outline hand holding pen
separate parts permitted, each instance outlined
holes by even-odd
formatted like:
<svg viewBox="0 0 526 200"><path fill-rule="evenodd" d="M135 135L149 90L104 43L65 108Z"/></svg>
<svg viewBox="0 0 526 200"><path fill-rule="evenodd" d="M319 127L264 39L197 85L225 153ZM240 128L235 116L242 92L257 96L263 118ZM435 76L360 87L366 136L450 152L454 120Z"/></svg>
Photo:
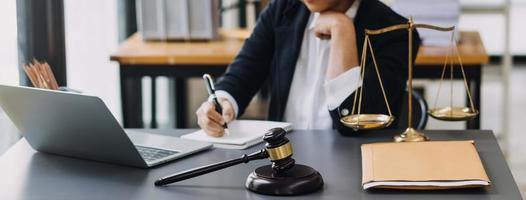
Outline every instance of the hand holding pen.
<svg viewBox="0 0 526 200"><path fill-rule="evenodd" d="M210 136L219 137L223 136L228 127L227 123L234 119L234 110L232 104L225 98L217 97L213 81L209 74L205 74L203 77L207 90L209 94L209 101L204 102L196 112L197 117L199 126Z"/></svg>

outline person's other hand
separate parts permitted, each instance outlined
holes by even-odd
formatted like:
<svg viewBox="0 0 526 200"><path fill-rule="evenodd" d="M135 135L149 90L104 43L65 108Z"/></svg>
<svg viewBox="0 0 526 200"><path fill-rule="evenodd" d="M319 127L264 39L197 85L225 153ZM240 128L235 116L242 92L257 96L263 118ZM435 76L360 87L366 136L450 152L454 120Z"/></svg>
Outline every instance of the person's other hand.
<svg viewBox="0 0 526 200"><path fill-rule="evenodd" d="M336 33L342 33L352 35L354 38L354 25L352 19L348 17L343 13L338 12L334 11L327 11L320 13L317 19L313 30L316 36L322 39L330 39Z"/></svg>
<svg viewBox="0 0 526 200"><path fill-rule="evenodd" d="M198 109L196 113L198 125L209 135L215 137L220 137L224 135L225 131L223 127L223 124L227 123L233 120L235 115L233 107L231 103L225 98L218 97L218 101L222 108L223 114L221 115L216 111L214 103L209 101L204 102Z"/></svg>
<svg viewBox="0 0 526 200"><path fill-rule="evenodd" d="M316 22L313 30L316 36L322 39L330 40L331 44L328 65L326 75L327 80L332 80L350 69L359 65L358 58L358 54L355 35L355 28L353 22L353 20L343 13L332 11L321 12Z"/></svg>

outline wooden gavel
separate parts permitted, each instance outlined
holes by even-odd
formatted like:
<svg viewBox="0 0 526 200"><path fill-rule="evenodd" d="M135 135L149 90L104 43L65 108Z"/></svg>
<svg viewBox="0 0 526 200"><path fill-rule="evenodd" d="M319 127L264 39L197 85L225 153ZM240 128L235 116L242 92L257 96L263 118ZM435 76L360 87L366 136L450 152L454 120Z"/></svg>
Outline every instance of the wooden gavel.
<svg viewBox="0 0 526 200"><path fill-rule="evenodd" d="M158 179L155 183L156 186L160 186L181 181L229 167L243 163L248 163L249 161L269 158L272 163L272 170L274 174L278 175L290 169L295 165L295 161L292 157L293 154L292 147L289 140L285 137L286 131L281 128L273 128L266 133L263 139L266 142L265 149L249 154L245 154L240 158L225 161L188 170L174 174Z"/></svg>

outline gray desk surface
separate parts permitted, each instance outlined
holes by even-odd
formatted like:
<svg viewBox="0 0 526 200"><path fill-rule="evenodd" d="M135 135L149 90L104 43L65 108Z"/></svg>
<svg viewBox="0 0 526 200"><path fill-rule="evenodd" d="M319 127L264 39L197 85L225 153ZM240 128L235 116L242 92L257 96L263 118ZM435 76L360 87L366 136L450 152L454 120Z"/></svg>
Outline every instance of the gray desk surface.
<svg viewBox="0 0 526 200"><path fill-rule="evenodd" d="M62 157L36 152L22 139L0 158L0 199L123 199L127 200L142 199L280 199L283 198L259 195L245 190L244 183L249 172L259 166L269 163L266 159L236 166L164 187L154 187L153 182L159 177L189 168L237 157L244 153L249 153L262 148L262 144L246 150L230 150L214 149L203 152L151 169L140 169ZM363 191L361 187L361 167L360 144L390 140L397 131L390 130L369 132L358 137L343 137L332 131L305 131L297 130L288 135L292 142L297 163L307 164L318 170L323 176L325 183L323 190L307 195L295 197L289 199L432 199L521 199L518 189L495 138L491 131L425 131L434 140L475 140L477 148L487 172L493 184L490 189L464 189L441 191L405 191L385 190ZM157 130L152 132L169 135L180 135L191 130Z"/></svg>

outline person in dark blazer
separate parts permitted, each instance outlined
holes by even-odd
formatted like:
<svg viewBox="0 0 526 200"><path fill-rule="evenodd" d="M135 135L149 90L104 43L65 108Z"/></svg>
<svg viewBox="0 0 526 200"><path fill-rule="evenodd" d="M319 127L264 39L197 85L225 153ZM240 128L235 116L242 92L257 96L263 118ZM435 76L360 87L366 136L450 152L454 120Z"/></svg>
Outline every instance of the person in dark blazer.
<svg viewBox="0 0 526 200"><path fill-rule="evenodd" d="M387 6L377 0L273 0L261 14L252 33L235 59L216 83L216 93L223 108L222 116L216 112L213 103L204 102L196 112L199 126L212 136L220 137L225 133L222 125L242 115L252 98L267 80L270 84L270 103L267 120L292 122L295 129L336 129L343 134L353 134L355 131L342 125L340 121L341 116L348 115L352 109L354 93L358 87L363 87L362 113L387 113L387 111L373 64L368 55L363 86L359 84L360 72L360 57L365 35L365 29L378 29L397 24L407 23L408 20L394 12ZM394 114L399 113L404 92L406 88L408 57L408 32L401 30L370 37L388 100ZM413 58L415 58L421 42L415 30L413 40Z"/></svg>

